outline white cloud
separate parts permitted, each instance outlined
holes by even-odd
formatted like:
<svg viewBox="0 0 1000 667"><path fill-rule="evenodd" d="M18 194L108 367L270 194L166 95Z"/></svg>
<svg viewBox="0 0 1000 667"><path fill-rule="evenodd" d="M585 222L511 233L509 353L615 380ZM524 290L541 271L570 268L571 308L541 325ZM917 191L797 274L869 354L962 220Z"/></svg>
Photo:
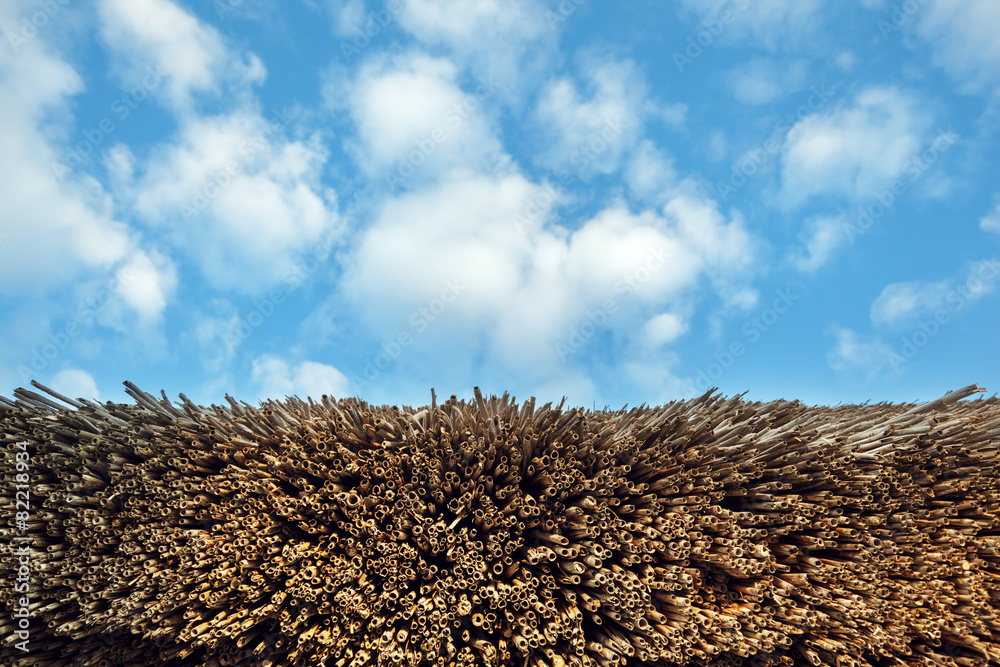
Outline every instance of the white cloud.
<svg viewBox="0 0 1000 667"><path fill-rule="evenodd" d="M195 259L213 287L254 294L281 281L307 253L336 233L337 202L335 193L320 184L320 171L328 156L320 136L294 140L284 138L299 109L289 106L264 118L252 95L252 84L264 80L264 67L252 53L244 57L214 29L168 0L102 0L100 5L101 31L114 56L115 66L127 74L134 67L152 67L169 73L169 100L179 123L175 136L151 149L141 163L124 144L110 147L105 160L121 202L145 224L161 227L176 246ZM191 96L200 92L232 97L231 110L201 117L191 111ZM172 279L166 274L130 287L124 297L146 304L159 302L150 292L171 285Z"/></svg>
<svg viewBox="0 0 1000 667"><path fill-rule="evenodd" d="M963 92L977 93L981 92L994 93L1000 90L1000 45L996 37L1000 32L1000 4L993 0L926 0L917 11L917 33L934 46L934 62L943 67L948 74L961 83Z"/></svg>
<svg viewBox="0 0 1000 667"><path fill-rule="evenodd" d="M980 227L983 231L1000 233L1000 194L994 197L995 202L994 207L990 212L979 221Z"/></svg>
<svg viewBox="0 0 1000 667"><path fill-rule="evenodd" d="M729 75L728 82L735 98L739 101L749 105L759 105L768 103L780 97L801 89L806 81L808 66L805 61L797 60L777 61L758 58L737 66Z"/></svg>
<svg viewBox="0 0 1000 667"><path fill-rule="evenodd" d="M244 58L237 55L227 47L218 31L169 0L99 0L98 7L101 35L107 46L121 56L112 62L127 87L142 86L150 91L159 87L161 79L165 79L167 100L177 109L188 110L193 93L218 93L221 82L231 79L241 84L262 81L265 75L263 65L255 55L249 54Z"/></svg>
<svg viewBox="0 0 1000 667"><path fill-rule="evenodd" d="M287 396L296 395L305 401L308 396L318 400L324 393L336 399L350 395L350 383L346 376L333 366L313 361L305 361L293 367L285 360L273 355L261 355L252 361L252 380L259 389L258 395L261 400L269 398L279 400Z"/></svg>
<svg viewBox="0 0 1000 667"><path fill-rule="evenodd" d="M813 273L828 262L836 250L844 244L847 239L844 230L847 221L841 216L824 216L814 216L807 220L800 236L804 248L792 259L799 270L806 273Z"/></svg>
<svg viewBox="0 0 1000 667"><path fill-rule="evenodd" d="M502 149L485 109L496 106L492 100L505 82L483 76L464 91L458 83L458 70L450 61L418 53L396 58L377 58L365 63L352 81L327 81L326 97L332 105L346 107L357 129L357 137L348 146L355 160L368 176L384 180L393 190L401 183L408 187L459 167L482 169L495 160Z"/></svg>
<svg viewBox="0 0 1000 667"><path fill-rule="evenodd" d="M619 168L624 154L641 137L643 120L653 110L647 99L647 85L631 60L619 62L587 63L584 68L587 72L587 96L583 95L571 79L563 78L549 84L541 94L537 110L537 119L540 126L540 163L555 169L570 169L584 177L596 173L611 173Z"/></svg>
<svg viewBox="0 0 1000 667"><path fill-rule="evenodd" d="M135 310L144 324L154 321L161 315L176 287L177 280L175 267L162 255L155 252L149 255L145 253L135 253L115 274L121 285L121 295L124 302Z"/></svg>
<svg viewBox="0 0 1000 667"><path fill-rule="evenodd" d="M947 282L930 283L921 281L892 283L885 287L873 303L870 314L872 322L877 326L884 328L912 318L915 314L933 310L942 305L950 288Z"/></svg>
<svg viewBox="0 0 1000 667"><path fill-rule="evenodd" d="M299 109L290 106L264 117L252 95L252 84L263 81L264 69L255 55L242 56L212 27L168 0L102 0L100 7L102 33L114 56L115 67L127 73L131 67L150 66L169 73L169 100L178 122L177 134L151 149L141 162L122 143L110 147L104 161L112 177L120 202L144 223L160 229L182 252L194 258L213 287L253 294L274 285L289 274L307 253L336 233L337 203L335 192L320 185L320 171L328 156L320 136L291 140L285 136ZM200 92L232 98L230 110L203 117L191 112L191 96ZM146 279L129 287L124 296L136 303L159 303L151 292L171 285L173 279L166 273L156 280Z"/></svg>
<svg viewBox="0 0 1000 667"><path fill-rule="evenodd" d="M89 400L99 400L100 396L97 385L92 375L83 370L70 368L58 372L53 376L48 385L54 390L70 398L83 398Z"/></svg>
<svg viewBox="0 0 1000 667"><path fill-rule="evenodd" d="M254 293L278 283L307 255L337 231L337 201L335 193L319 184L318 173L327 156L318 140L294 141L284 138L285 127L281 118L266 119L253 110L244 110L221 116L186 119L175 141L161 145L152 152L128 192L135 211L146 223L171 226L170 236L177 245L197 260L204 275L218 288Z"/></svg>
<svg viewBox="0 0 1000 667"><path fill-rule="evenodd" d="M551 14L541 2L533 0L402 0L403 10L398 16L399 24L423 43L430 46L443 46L451 50L453 60L474 73L495 76L505 83L501 93L502 98L510 99L516 97L519 88L533 78L531 75L537 60L546 58L546 52L554 46L560 23L551 21Z"/></svg>
<svg viewBox="0 0 1000 667"><path fill-rule="evenodd" d="M967 267L960 276L936 282L924 281L910 281L894 283L886 286L872 304L870 316L874 326L884 328L911 324L920 318L933 317L941 313L949 314L974 303L994 291L1000 278L1000 264L994 259L977 262Z"/></svg>
<svg viewBox="0 0 1000 667"><path fill-rule="evenodd" d="M870 380L880 373L892 359L897 356L892 346L886 343L878 336L864 338L851 329L834 327L833 331L836 341L834 348L828 353L828 362L833 369L839 371L863 371Z"/></svg>
<svg viewBox="0 0 1000 667"><path fill-rule="evenodd" d="M571 329L611 298L617 305L606 326L631 337L642 328L636 309L668 306L707 278L722 292L752 265L752 241L739 220L727 221L712 204L693 194L675 190L660 213L649 210L634 214L619 204L608 206L573 232L546 221L544 214L519 232L511 219L545 196L546 190L517 174L450 181L434 188L390 199L361 239L345 271L342 293L360 308L369 326L382 331L413 331L411 314L435 302L449 283L460 285L460 293L436 313L431 326L420 327L436 332L463 331L465 338L480 340L498 360L550 371L558 361L557 343L570 338Z"/></svg>
<svg viewBox="0 0 1000 667"><path fill-rule="evenodd" d="M404 26L422 41L443 42L456 46L471 48L482 42L487 33L492 38L500 37L530 39L543 33L548 25L541 3L525 0L515 0L511 3L494 0L403 0L404 8L401 18Z"/></svg>
<svg viewBox="0 0 1000 667"><path fill-rule="evenodd" d="M4 230L8 236L0 247L0 294L38 296L43 294L66 293L67 287L120 271L124 265L144 266L144 280L162 285L163 291L151 303L128 302L143 318L154 318L169 299L173 269L171 261L152 250L144 250L141 238L115 215L112 198L97 181L79 171L57 166L67 158L58 145L78 143L81 138L68 135L72 97L84 91L83 81L72 67L50 51L44 36L39 35L13 51L0 48L0 97L9 101L0 107L0 177L0 220L17 222ZM32 3L5 3L0 11L0 33L19 31L18 19L37 7Z"/></svg>
<svg viewBox="0 0 1000 667"><path fill-rule="evenodd" d="M625 176L630 192L640 200L658 203L667 196L677 181L677 175L673 167L672 161L650 141L645 139L640 142L629 158L625 170Z"/></svg>
<svg viewBox="0 0 1000 667"><path fill-rule="evenodd" d="M688 331L688 326L684 319L675 313L667 312L656 316L648 320L644 326L644 332L650 345L655 347L671 343Z"/></svg>
<svg viewBox="0 0 1000 667"><path fill-rule="evenodd" d="M681 5L691 12L699 16L699 28L718 23L724 27L719 39L726 41L748 39L770 50L805 43L812 35L818 23L825 0L755 0L751 2L734 2L730 0L682 0ZM724 22L720 20L723 12L731 12L731 20Z"/></svg>
<svg viewBox="0 0 1000 667"><path fill-rule="evenodd" d="M781 168L782 186L781 199L786 206L794 207L817 195L837 195L857 199L873 197L876 190L902 175L913 157L921 149L928 132L930 119L914 97L894 87L874 87L861 92L851 106L841 106L827 113L815 113L803 119L789 131L783 148Z"/></svg>

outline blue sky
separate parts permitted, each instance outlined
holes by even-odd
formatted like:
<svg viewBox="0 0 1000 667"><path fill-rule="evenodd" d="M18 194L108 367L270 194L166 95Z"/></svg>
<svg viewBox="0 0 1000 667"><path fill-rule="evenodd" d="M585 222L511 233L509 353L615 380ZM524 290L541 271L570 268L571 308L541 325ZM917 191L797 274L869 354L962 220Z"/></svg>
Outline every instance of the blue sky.
<svg viewBox="0 0 1000 667"><path fill-rule="evenodd" d="M0 13L0 394L35 379L72 395L124 402L123 380L204 403L292 395L360 396L374 403L424 405L431 394L470 396L473 388L588 406L654 404L703 393L710 385L757 400L794 397L810 404L927 400L972 382L999 390L1000 270L1000 5L993 0L687 0L612 4L573 0L207 1L135 0L7 0Z"/></svg>

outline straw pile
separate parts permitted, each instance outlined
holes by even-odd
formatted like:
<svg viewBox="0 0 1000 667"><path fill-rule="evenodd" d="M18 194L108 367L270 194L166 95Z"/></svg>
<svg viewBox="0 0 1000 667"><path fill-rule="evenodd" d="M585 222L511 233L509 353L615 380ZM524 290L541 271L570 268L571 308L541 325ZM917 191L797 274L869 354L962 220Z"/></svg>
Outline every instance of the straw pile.
<svg viewBox="0 0 1000 667"><path fill-rule="evenodd" d="M374 407L357 400L301 400L205 407L154 397L126 383L137 404L99 403L18 389L13 400L0 399L4 486L9 500L0 567L0 662L5 665L328 665L458 665L563 667L581 665L1000 665L1000 400L957 401L982 389L970 386L928 404L813 407L786 401L756 403L710 394L662 407L593 412L493 397L414 408ZM13 536L31 535L30 653L16 650ZM13 495L17 441L29 442L32 508L21 533L14 524Z"/></svg>

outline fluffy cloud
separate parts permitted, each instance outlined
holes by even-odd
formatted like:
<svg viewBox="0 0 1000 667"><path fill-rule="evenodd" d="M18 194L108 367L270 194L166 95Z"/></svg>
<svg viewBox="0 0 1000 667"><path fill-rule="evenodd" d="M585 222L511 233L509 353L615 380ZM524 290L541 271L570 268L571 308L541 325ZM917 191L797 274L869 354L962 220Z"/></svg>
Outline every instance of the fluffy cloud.
<svg viewBox="0 0 1000 667"><path fill-rule="evenodd" d="M113 55L113 65L127 80L134 67L165 71L168 107L176 115L179 127L174 137L152 148L140 162L125 145L112 145L103 159L123 204L145 224L159 228L185 254L194 258L213 287L254 294L273 285L293 271L303 256L329 240L338 217L335 192L319 184L319 171L328 156L318 136L294 141L285 137L299 110L289 107L263 115L253 98L252 85L263 80L265 72L256 56L240 54L216 30L168 0L103 0L99 5L101 32ZM198 92L226 99L233 109L214 115L194 114L191 101ZM125 295L148 304L158 302L148 298L153 281L145 279L131 285Z"/></svg>
<svg viewBox="0 0 1000 667"><path fill-rule="evenodd" d="M58 372L53 376L48 385L54 390L70 398L83 398L89 400L99 400L100 396L96 382L91 374L83 370L70 368Z"/></svg>
<svg viewBox="0 0 1000 667"><path fill-rule="evenodd" d="M392 190L408 188L456 168L483 169L502 151L485 108L497 106L491 101L500 89L509 83L490 76L482 76L463 91L458 82L459 72L450 61L417 53L397 58L382 57L368 61L351 81L331 77L326 86L327 101L333 106L345 109L357 129L357 137L348 147L358 165L370 177L382 180Z"/></svg>
<svg viewBox="0 0 1000 667"><path fill-rule="evenodd" d="M318 400L324 393L336 399L350 395L350 384L346 376L333 366L313 361L306 361L293 366L283 359L273 355L262 355L252 361L252 380L259 389L259 399L282 399L286 396L296 395L304 401L308 396Z"/></svg>
<svg viewBox="0 0 1000 667"><path fill-rule="evenodd" d="M683 107L658 107L648 100L645 80L631 61L615 61L601 62L592 57L584 59L582 68L587 72L584 93L573 80L565 77L552 82L542 91L536 112L541 150L539 162L552 169L568 169L584 177L597 173L610 173L618 169L627 150L634 146L642 135L643 125L648 118L659 118L671 123L682 122L684 113Z"/></svg>
<svg viewBox="0 0 1000 667"><path fill-rule="evenodd" d="M685 333L688 329L688 325L678 314L667 312L656 316L647 321L644 327L644 332L650 345L659 346L671 343Z"/></svg>
<svg viewBox="0 0 1000 667"><path fill-rule="evenodd" d="M649 140L641 140L629 158L625 171L625 177L631 194L641 201L656 203L669 194L670 189L676 184L677 176L671 160Z"/></svg>
<svg viewBox="0 0 1000 667"><path fill-rule="evenodd" d="M317 174L327 155L317 141L292 141L284 138L286 116L266 118L249 109L227 115L187 119L176 139L153 150L128 192L135 211L148 224L171 225L170 236L178 246L197 260L205 276L218 288L254 293L280 282L306 256L336 233L337 203L335 192L319 184Z"/></svg>
<svg viewBox="0 0 1000 667"><path fill-rule="evenodd" d="M794 256L793 261L796 267L801 271L807 273L814 273L830 259L836 250L844 244L847 239L844 229L848 223L842 216L828 216L824 215L808 219L800 236L804 247Z"/></svg>
<svg viewBox="0 0 1000 667"><path fill-rule="evenodd" d="M729 22L723 23L725 31L721 38L725 40L750 40L770 50L775 50L781 46L804 43L812 34L818 23L820 11L826 3L822 0L682 0L681 5L699 17L702 24L718 21L724 12L731 12L732 18Z"/></svg>
<svg viewBox="0 0 1000 667"><path fill-rule="evenodd" d="M177 282L176 270L172 263L161 254L134 253L116 274L121 286L121 295L123 302L135 310L144 323L154 322L160 316L167 304L167 297L174 292Z"/></svg>
<svg viewBox="0 0 1000 667"><path fill-rule="evenodd" d="M843 105L830 112L813 114L800 121L788 132L782 153L781 172L782 186L781 199L786 206L794 207L817 195L838 195L853 199L870 198L878 188L883 187L903 174L926 140L931 122L914 97L896 88L888 87L874 87L861 92L850 107Z"/></svg>
<svg viewBox="0 0 1000 667"><path fill-rule="evenodd" d="M401 18L404 27L420 39L425 41L446 43L467 48L474 48L485 41L484 37L526 40L535 38L549 28L543 4L530 0L515 0L511 2L501 2L497 0L403 0L404 7Z"/></svg>
<svg viewBox="0 0 1000 667"><path fill-rule="evenodd" d="M114 66L128 87L142 84L153 73L165 79L166 100L178 109L188 109L194 93L217 93L221 81L232 80L239 84L262 81L265 73L262 63L254 54L240 56L227 47L219 32L169 0L101 0L97 3L101 35L109 49L123 56L114 61Z"/></svg>
<svg viewBox="0 0 1000 667"><path fill-rule="evenodd" d="M751 239L739 220L727 221L710 202L676 189L660 211L631 212L622 205L609 206L572 232L558 225L547 225L544 213L519 229L514 223L532 204L551 198L547 189L513 173L503 176L476 176L391 199L362 237L345 273L343 293L355 302L375 329L416 333L462 330L466 338L479 339L505 363L551 369L566 357L561 341L572 347L573 331L589 319L600 319L602 327L626 334L641 327L636 314L672 303L697 286L701 278L708 278L720 290L749 267L753 256ZM429 319L418 317L422 307L434 315Z"/></svg>
<svg viewBox="0 0 1000 667"><path fill-rule="evenodd" d="M529 73L548 56L563 21L536 0L402 0L403 9L397 17L402 27L427 46L443 46L449 50L454 61L463 64L469 71L496 77L506 83L499 95L505 99L517 98L520 88L534 78Z"/></svg>
<svg viewBox="0 0 1000 667"><path fill-rule="evenodd" d="M0 142L5 148L0 154L0 220L17 221L17 226L4 229L6 237L0 245L0 294L36 296L53 292L67 285L114 273L128 264L141 278L144 300L127 299L127 304L145 319L154 319L170 299L174 283L172 262L151 247L144 248L142 239L115 215L112 198L96 180L65 167L66 153L59 148L63 141L77 143L82 137L69 136L70 99L84 90L83 82L74 69L50 51L43 37L37 37L13 51L0 49L0 97L16 102L0 106ZM18 31L17 17L29 13L33 4L17 2L0 7L0 32Z"/></svg>
<svg viewBox="0 0 1000 667"><path fill-rule="evenodd" d="M941 313L950 314L973 304L994 291L1000 278L1000 263L995 258L975 263L966 268L960 276L940 281L910 281L893 283L885 287L871 306L871 320L877 327L886 328L910 324L921 318L935 316Z"/></svg>

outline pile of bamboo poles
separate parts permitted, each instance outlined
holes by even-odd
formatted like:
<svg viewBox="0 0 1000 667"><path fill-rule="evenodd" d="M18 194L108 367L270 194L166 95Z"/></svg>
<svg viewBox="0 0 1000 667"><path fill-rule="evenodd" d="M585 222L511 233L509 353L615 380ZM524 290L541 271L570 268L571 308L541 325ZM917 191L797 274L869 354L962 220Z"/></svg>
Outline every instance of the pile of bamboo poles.
<svg viewBox="0 0 1000 667"><path fill-rule="evenodd" d="M227 397L228 406L200 407L183 396L177 405L125 383L135 405L73 400L39 385L0 402L0 446L7 513L0 566L0 662L5 665L325 665L329 667L452 665L564 667L582 665L1000 665L1000 399L957 400L982 390L973 385L925 405L808 406L790 401L755 403L709 393L694 400L613 412L518 404L509 396L433 402L424 408L374 407L355 399L270 401L255 407ZM31 536L30 652L15 649L14 534ZM32 509L23 534L14 529L15 443L26 441L30 459Z"/></svg>

